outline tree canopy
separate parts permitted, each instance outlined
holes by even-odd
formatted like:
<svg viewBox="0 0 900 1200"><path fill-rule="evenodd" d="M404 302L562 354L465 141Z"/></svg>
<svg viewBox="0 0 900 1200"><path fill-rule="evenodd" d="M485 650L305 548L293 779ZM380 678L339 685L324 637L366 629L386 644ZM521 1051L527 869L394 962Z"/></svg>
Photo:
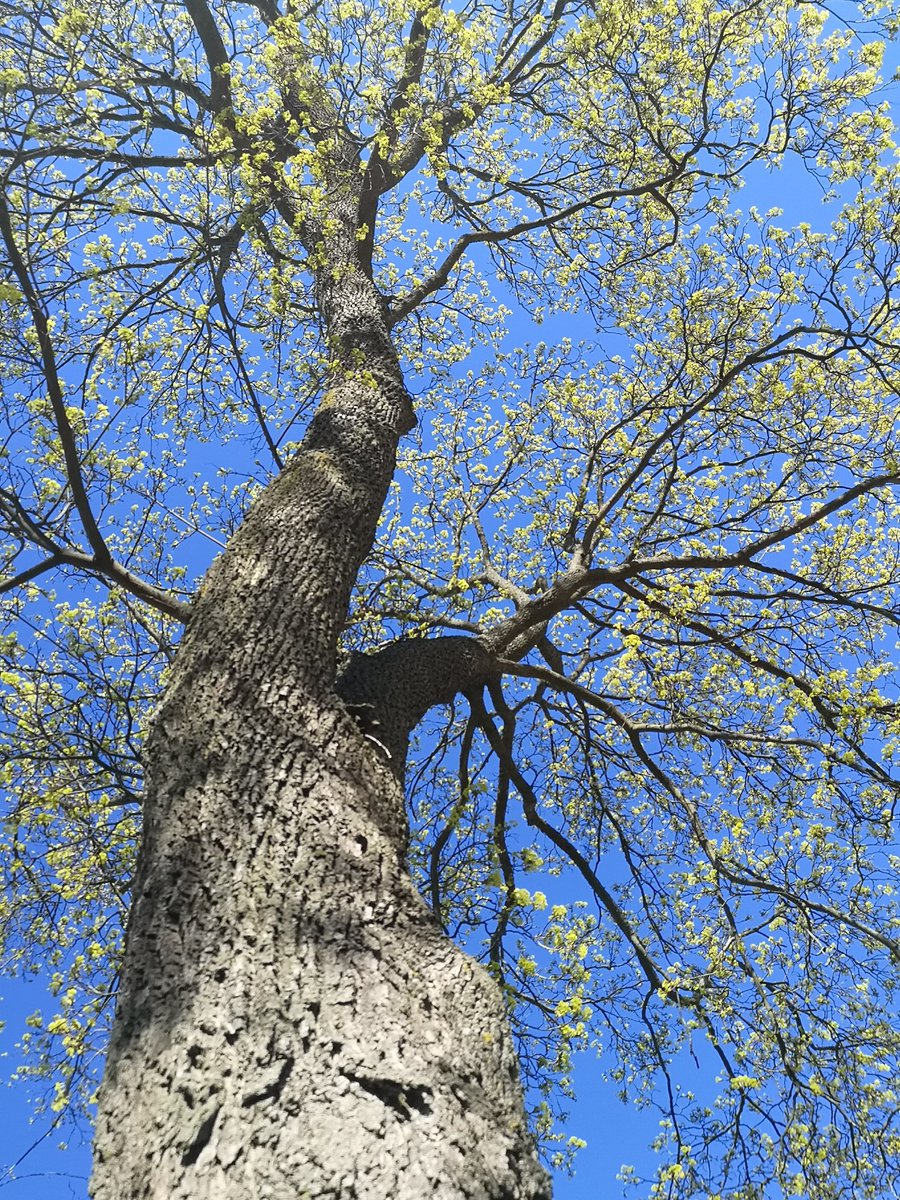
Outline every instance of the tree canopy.
<svg viewBox="0 0 900 1200"><path fill-rule="evenodd" d="M576 1050L596 1047L611 1089L662 1112L655 1182L625 1173L641 1194L680 1197L880 1197L900 1166L896 781L900 451L898 447L900 183L884 47L897 25L889 5L687 0L471 0L449 4L362 0L74 4L4 2L0 56L0 352L3 364L0 507L3 553L2 965L7 972L50 971L59 1011L33 1017L27 1069L48 1078L54 1108L86 1109L109 1028L140 817L141 731L162 689L200 577L240 524L251 500L290 461L317 404L332 356L315 284L338 196L357 195L356 256L376 284L416 411L372 550L359 574L341 640L346 662L397 641L453 634L479 640L498 666L490 681L431 711L419 727L407 770L411 873L446 931L489 968L504 991L545 1152L561 1161L576 1147L553 1139ZM303 231L325 230L319 252Z"/></svg>

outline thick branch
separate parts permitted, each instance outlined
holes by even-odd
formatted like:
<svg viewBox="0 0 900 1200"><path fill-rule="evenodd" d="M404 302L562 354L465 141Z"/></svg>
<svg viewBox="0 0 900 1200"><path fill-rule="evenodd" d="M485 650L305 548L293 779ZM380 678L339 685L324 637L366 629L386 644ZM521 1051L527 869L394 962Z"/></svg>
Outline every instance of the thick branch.
<svg viewBox="0 0 900 1200"><path fill-rule="evenodd" d="M63 455L66 479L92 553L88 554L67 546L60 546L45 534L20 504L17 497L4 492L2 507L26 539L50 555L39 564L0 584L0 591L8 591L27 582L55 566L66 564L99 575L111 583L119 586L168 615L183 622L187 620L189 606L163 590L137 576L114 558L97 524L83 478L75 433L69 420L55 357L49 322L29 270L18 248L5 196L0 193L0 231L15 275L21 288L37 334L44 379Z"/></svg>
<svg viewBox="0 0 900 1200"><path fill-rule="evenodd" d="M190 16L201 42L210 72L211 106L214 111L218 112L230 104L229 57L219 29L211 12L204 0L183 0L184 6Z"/></svg>
<svg viewBox="0 0 900 1200"><path fill-rule="evenodd" d="M475 638L449 636L429 639L401 639L370 655L353 652L348 664L336 680L335 690L356 718L362 730L389 758L396 775L403 776L410 732L432 706L451 701L458 693L482 683L499 673L494 660Z"/></svg>
<svg viewBox="0 0 900 1200"><path fill-rule="evenodd" d="M766 571L765 567L755 561L755 556L787 541L819 523L860 497L885 486L896 485L900 480L895 472L882 474L860 482L796 521L778 528L730 554L655 555L649 558L635 558L615 565L596 568L575 567L563 574L542 594L521 605L513 615L500 622L481 639L492 654L503 654L528 632L542 625L599 586L610 584L619 587L627 580L651 572L682 570L719 570L737 567Z"/></svg>
<svg viewBox="0 0 900 1200"><path fill-rule="evenodd" d="M184 624L189 620L191 608L189 604L135 575L120 564L112 560L101 568L94 557L75 550L56 548L47 558L11 577L0 581L0 594L16 590L47 571L63 566L69 566L97 577L110 586L118 586L162 613Z"/></svg>

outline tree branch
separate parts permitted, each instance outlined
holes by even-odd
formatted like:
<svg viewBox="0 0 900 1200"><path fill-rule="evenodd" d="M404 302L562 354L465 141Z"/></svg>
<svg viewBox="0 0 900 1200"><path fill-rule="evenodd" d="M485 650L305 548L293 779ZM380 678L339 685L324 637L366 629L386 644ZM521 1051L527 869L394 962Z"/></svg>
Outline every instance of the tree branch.
<svg viewBox="0 0 900 1200"><path fill-rule="evenodd" d="M737 868L722 858L703 826L696 808L682 790L646 749L641 739L639 727L615 706L590 690L547 668L499 660L498 666L507 673L541 680L560 690L579 696L608 716L621 728L628 738L637 756L648 772L676 802L687 818L693 837L715 871L735 886L776 895L802 911L813 911L852 928L862 935L877 942L889 951L894 959L900 962L900 942L847 913L827 904L796 893L764 877L747 867Z"/></svg>
<svg viewBox="0 0 900 1200"><path fill-rule="evenodd" d="M76 508L98 565L103 566L112 562L112 557L96 522L82 476L75 435L69 420L58 373L48 321L29 271L16 243L5 193L0 191L0 231L15 275L23 292L36 332L47 390L62 450L66 476Z"/></svg>
<svg viewBox="0 0 900 1200"><path fill-rule="evenodd" d="M478 244L500 244L538 230L548 229L587 209L622 198L648 194L673 181L681 172L675 172L645 184L630 188L614 188L601 191L547 215L518 223L506 229L473 231L462 236L451 249L443 262L430 277L404 296L399 297L392 306L391 315L392 325L402 320L427 298L446 284L453 269L458 264L469 247Z"/></svg>
<svg viewBox="0 0 900 1200"><path fill-rule="evenodd" d="M623 911L609 892L601 883L585 858L569 839L539 815L536 794L523 776L508 749L506 742L491 721L479 692L473 692L468 696L473 711L493 750L520 794L527 823L540 832L569 858L633 949L643 972L651 986L658 992L662 986L663 978L638 934ZM491 688L491 696L504 722L512 718L512 714L497 686Z"/></svg>
<svg viewBox="0 0 900 1200"><path fill-rule="evenodd" d="M516 639L555 616L599 586L610 583L618 587L626 580L650 572L673 570L711 570L739 567L764 570L753 559L754 555L786 541L818 523L863 495L885 486L898 484L900 477L896 472L882 474L854 485L811 513L760 538L732 554L688 555L659 555L644 559L633 559L616 565L597 568L574 568L559 576L550 588L520 606L516 612L482 636L481 641L491 654L504 654Z"/></svg>
<svg viewBox="0 0 900 1200"><path fill-rule="evenodd" d="M895 470L860 482L791 524L780 527L733 554L711 555L655 556L651 558L631 560L620 568L604 569L600 572L586 571L585 576L588 581L595 577L605 582L651 571L675 569L717 569L738 566L747 566L760 570L759 564L752 562L754 556L803 532L849 504L859 497L882 487L900 484L900 476Z"/></svg>
<svg viewBox="0 0 900 1200"><path fill-rule="evenodd" d="M230 61L224 42L217 24L205 0L181 0L191 19L203 47L210 73L210 105L213 112L221 112L229 106L231 102L229 71Z"/></svg>
<svg viewBox="0 0 900 1200"><path fill-rule="evenodd" d="M373 735L383 744L396 774L403 777L410 732L432 706L450 701L458 694L498 673L496 664L477 639L458 635L435 638L402 638L372 654L352 653L349 662L335 681L335 691L354 714L359 713L363 720L378 725Z"/></svg>

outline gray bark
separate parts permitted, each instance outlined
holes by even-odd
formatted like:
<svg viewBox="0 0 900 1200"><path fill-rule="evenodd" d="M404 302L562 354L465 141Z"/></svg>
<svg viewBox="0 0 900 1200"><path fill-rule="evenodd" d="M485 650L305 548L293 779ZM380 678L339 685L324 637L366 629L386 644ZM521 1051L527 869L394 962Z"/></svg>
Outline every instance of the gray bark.
<svg viewBox="0 0 900 1200"><path fill-rule="evenodd" d="M487 654L463 639L402 643L383 655L354 659L335 690L335 646L356 572L369 549L394 465L397 440L411 425L411 410L374 287L361 273L348 269L320 282L320 301L335 354L334 374L300 452L279 478L257 499L240 531L207 576L146 745L147 784L143 839L117 1014L100 1101L92 1195L97 1200L389 1200L437 1195L452 1200L533 1200L549 1196L548 1180L534 1158L502 998L490 977L444 937L411 883L404 865L406 830L401 776L409 731L427 708L491 673ZM377 708L385 742L363 736L357 717Z"/></svg>

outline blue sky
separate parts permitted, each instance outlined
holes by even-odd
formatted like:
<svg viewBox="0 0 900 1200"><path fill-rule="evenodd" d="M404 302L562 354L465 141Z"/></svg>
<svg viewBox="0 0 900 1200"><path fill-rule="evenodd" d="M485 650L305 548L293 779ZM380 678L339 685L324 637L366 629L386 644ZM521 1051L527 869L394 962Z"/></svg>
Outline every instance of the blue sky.
<svg viewBox="0 0 900 1200"><path fill-rule="evenodd" d="M32 1118L29 1085L7 1080L18 1058L16 1044L28 1015L40 1007L48 1011L54 1002L39 981L4 979L0 985L0 1017L7 1025L0 1034L0 1119L0 1195L11 1200L83 1200L87 1195L87 1178L90 1167L90 1153L83 1131L53 1130L48 1118ZM69 1138L67 1150L61 1150L59 1144ZM11 1178L10 1169L21 1158Z"/></svg>

